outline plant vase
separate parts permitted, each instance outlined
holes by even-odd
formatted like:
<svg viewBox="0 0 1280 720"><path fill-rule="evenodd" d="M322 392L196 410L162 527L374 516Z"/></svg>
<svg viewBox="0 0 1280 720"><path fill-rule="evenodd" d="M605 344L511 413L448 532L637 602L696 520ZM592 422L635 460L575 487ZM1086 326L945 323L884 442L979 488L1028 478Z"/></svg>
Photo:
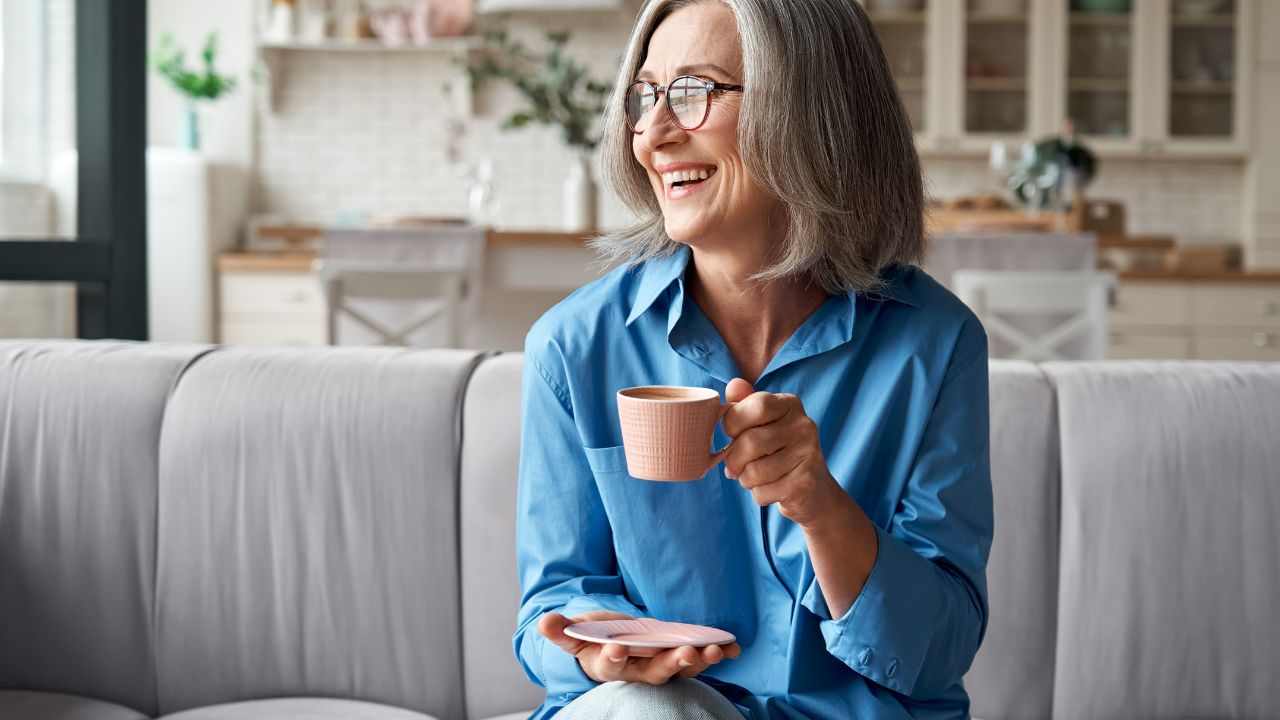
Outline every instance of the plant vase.
<svg viewBox="0 0 1280 720"><path fill-rule="evenodd" d="M182 147L188 150L194 151L198 151L200 147L199 112L195 102L190 102L186 104L183 118L182 133Z"/></svg>
<svg viewBox="0 0 1280 720"><path fill-rule="evenodd" d="M598 212L598 191L592 167L592 156L586 152L577 152L574 157L564 184L563 222L565 232L592 232L597 228Z"/></svg>

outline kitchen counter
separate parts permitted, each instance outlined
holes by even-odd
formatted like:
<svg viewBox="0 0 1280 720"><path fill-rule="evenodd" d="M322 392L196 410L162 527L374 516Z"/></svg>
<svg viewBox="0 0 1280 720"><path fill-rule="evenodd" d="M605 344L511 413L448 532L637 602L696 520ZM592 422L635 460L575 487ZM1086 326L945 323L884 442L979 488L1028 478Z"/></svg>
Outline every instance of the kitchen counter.
<svg viewBox="0 0 1280 720"><path fill-rule="evenodd" d="M1280 270L1232 271L1209 272L1165 271L1127 271L1118 273L1118 279L1125 281L1217 284L1257 284L1280 283Z"/></svg>
<svg viewBox="0 0 1280 720"><path fill-rule="evenodd" d="M299 250L285 252L263 251L240 251L224 253L218 257L218 269L222 272L312 272L317 255L314 251ZM529 250L534 249L587 250L587 241L596 236L592 234L542 231L510 231L490 230L486 237L486 245L489 250L512 249Z"/></svg>

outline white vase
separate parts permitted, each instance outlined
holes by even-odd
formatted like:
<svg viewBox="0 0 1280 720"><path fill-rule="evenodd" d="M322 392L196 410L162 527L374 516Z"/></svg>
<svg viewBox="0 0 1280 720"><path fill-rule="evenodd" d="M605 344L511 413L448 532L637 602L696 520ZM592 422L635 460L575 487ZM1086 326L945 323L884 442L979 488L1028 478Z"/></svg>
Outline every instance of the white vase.
<svg viewBox="0 0 1280 720"><path fill-rule="evenodd" d="M597 226L597 188L592 169L592 156L584 151L575 154L564 183L563 222L564 230L570 232L593 232Z"/></svg>

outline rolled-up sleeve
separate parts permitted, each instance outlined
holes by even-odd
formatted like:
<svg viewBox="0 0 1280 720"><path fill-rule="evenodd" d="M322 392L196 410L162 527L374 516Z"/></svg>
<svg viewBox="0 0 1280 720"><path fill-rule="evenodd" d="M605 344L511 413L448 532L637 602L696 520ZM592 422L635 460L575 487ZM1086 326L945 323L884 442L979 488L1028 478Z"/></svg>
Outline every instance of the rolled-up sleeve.
<svg viewBox="0 0 1280 720"><path fill-rule="evenodd" d="M549 697L568 699L596 686L582 671L576 659L543 637L537 630L537 619L546 612L558 612L570 616L593 610L608 610L641 616L641 611L626 599L613 550L611 530L575 423L562 362L550 354L545 343L536 345L526 345L523 382L522 427L517 504L517 565L522 594L513 641L516 656L530 679L546 689Z"/></svg>
<svg viewBox="0 0 1280 720"><path fill-rule="evenodd" d="M961 333L913 461L901 498L888 528L877 527L878 550L873 569L850 609L840 618L831 618L816 580L807 590L801 602L822 619L820 627L830 653L866 678L894 691L920 699L934 697L960 681L972 662L985 631L988 612L985 572L993 531L993 517L989 462L988 362L985 335L976 322Z"/></svg>

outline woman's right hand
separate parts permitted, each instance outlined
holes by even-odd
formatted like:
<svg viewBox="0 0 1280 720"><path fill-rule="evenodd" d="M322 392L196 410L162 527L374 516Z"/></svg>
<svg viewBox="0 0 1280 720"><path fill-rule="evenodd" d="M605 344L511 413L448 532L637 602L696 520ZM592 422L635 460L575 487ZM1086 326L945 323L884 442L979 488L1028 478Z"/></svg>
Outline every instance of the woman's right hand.
<svg viewBox="0 0 1280 720"><path fill-rule="evenodd" d="M567 636L563 630L575 622L633 619L630 615L606 611L596 611L569 618L557 613L546 613L538 620L538 631L562 649L576 657L585 674L594 681L603 683L618 680L656 685L665 684L674 677L693 678L721 660L736 658L740 653L740 647L737 643L721 646L713 645L700 649L688 646L670 649L655 649L633 648L616 643L602 644L583 641Z"/></svg>

